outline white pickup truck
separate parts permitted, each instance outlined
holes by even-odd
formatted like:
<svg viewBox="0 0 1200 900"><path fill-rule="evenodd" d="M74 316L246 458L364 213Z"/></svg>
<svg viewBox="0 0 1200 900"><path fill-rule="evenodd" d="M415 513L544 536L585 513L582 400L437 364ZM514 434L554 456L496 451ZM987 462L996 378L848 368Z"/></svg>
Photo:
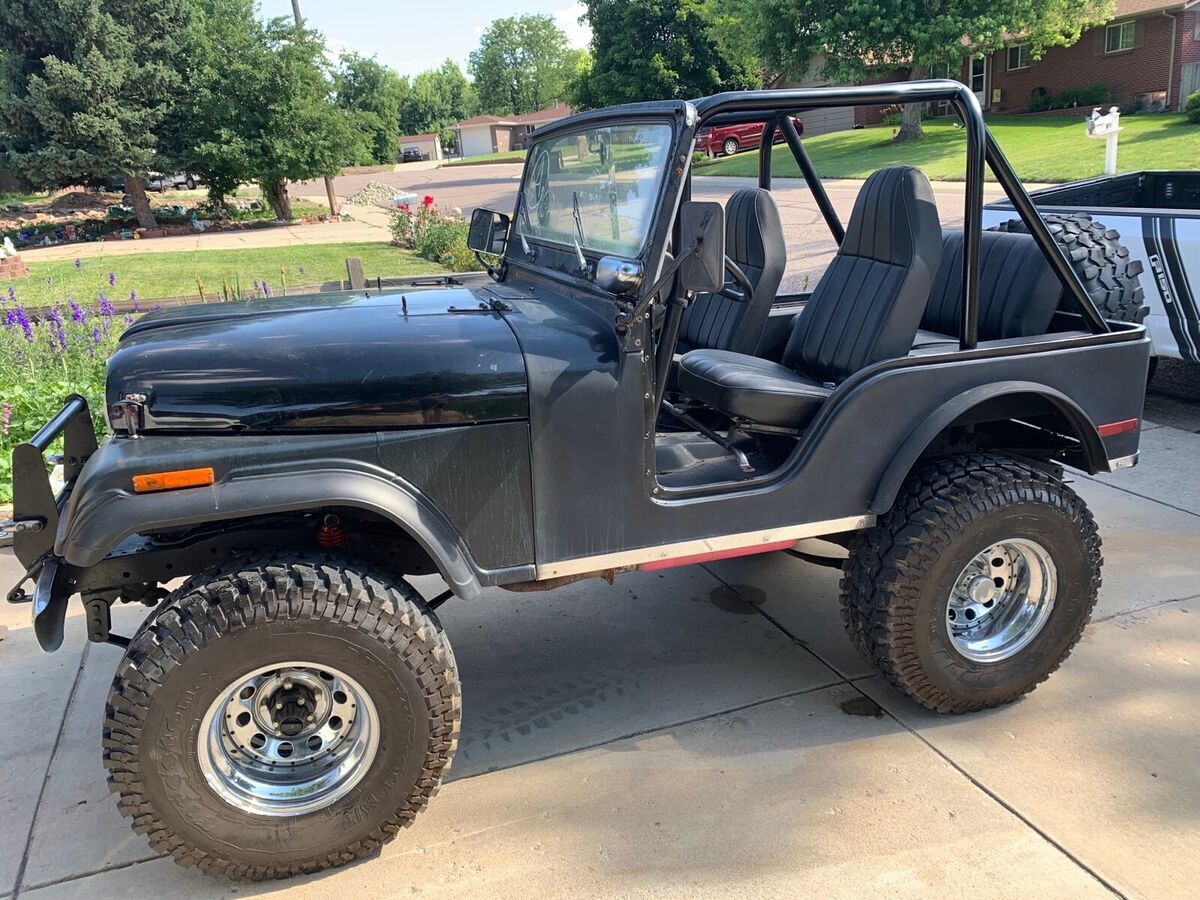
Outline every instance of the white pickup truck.
<svg viewBox="0 0 1200 900"><path fill-rule="evenodd" d="M1036 191L1030 196L1065 249L1100 309L1111 319L1146 322L1156 356L1200 362L1200 171L1148 171L1102 177ZM1008 200L988 204L984 212L984 227L1000 230L1024 230Z"/></svg>

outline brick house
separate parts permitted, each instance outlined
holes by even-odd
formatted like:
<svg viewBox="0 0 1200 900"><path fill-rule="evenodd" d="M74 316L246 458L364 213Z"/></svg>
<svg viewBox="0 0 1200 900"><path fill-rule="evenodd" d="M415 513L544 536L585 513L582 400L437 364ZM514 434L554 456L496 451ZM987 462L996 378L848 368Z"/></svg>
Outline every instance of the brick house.
<svg viewBox="0 0 1200 900"><path fill-rule="evenodd" d="M1057 97L1065 91L1081 90L1097 85L1108 86L1111 101L1125 109L1178 110L1191 92L1200 89L1200 0L1117 0L1115 17L1104 25L1086 31L1073 46L1048 48L1040 60L1033 60L1027 44L1014 44L991 55L965 61L962 72L955 75L974 89L985 109L994 112L1019 112L1027 110L1033 97L1044 92Z"/></svg>
<svg viewBox="0 0 1200 900"><path fill-rule="evenodd" d="M1191 93L1200 89L1200 0L1117 0L1115 15L1107 24L1085 31L1073 46L1048 48L1040 60L1033 60L1027 44L1016 43L989 55L965 59L960 67L946 65L930 73L930 77L953 78L971 86L986 112L1011 113L1027 111L1034 96L1046 92L1056 98L1066 91L1078 91L1101 84L1108 88L1108 102L1131 108L1178 111ZM884 109L859 106L838 119L836 128L875 125L883 121ZM816 77L824 60L814 55L808 75L798 81L780 79L773 87L822 84ZM877 70L861 84L908 80L908 68L902 67L889 71ZM947 104L933 113L949 114Z"/></svg>
<svg viewBox="0 0 1200 900"><path fill-rule="evenodd" d="M502 152L524 148L528 136L535 128L566 117L572 114L573 110L568 104L557 102L551 106L532 113L513 116L479 115L457 123L455 129L459 153L463 157Z"/></svg>

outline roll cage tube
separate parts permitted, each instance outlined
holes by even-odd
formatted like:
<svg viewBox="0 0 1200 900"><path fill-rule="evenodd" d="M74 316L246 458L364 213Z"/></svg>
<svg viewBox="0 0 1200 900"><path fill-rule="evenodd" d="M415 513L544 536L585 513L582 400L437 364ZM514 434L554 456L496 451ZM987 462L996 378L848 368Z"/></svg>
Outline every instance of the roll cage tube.
<svg viewBox="0 0 1200 900"><path fill-rule="evenodd" d="M982 225L984 166L989 166L1068 292L1076 300L1093 333L1106 333L1110 330L1052 236L985 124L977 97L964 85L953 80L931 80L900 83L827 88L745 91L719 94L693 101L700 118L698 128L769 118L763 134L773 136L773 125L780 116L786 124L781 128L836 240L840 243L844 233L830 205L820 199L824 192L799 139L789 136L787 115L811 109L846 106L949 102L965 124L967 148L964 214L963 291L960 350L972 350L978 345L979 266ZM770 182L770 139L765 137L760 153L760 184Z"/></svg>

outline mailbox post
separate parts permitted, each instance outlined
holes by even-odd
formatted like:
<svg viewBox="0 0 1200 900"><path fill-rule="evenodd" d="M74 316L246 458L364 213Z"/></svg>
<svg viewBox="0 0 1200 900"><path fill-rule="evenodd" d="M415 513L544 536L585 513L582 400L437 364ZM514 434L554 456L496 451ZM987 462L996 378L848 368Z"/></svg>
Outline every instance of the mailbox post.
<svg viewBox="0 0 1200 900"><path fill-rule="evenodd" d="M1085 118L1087 137L1106 140L1105 157L1105 175L1116 175L1120 111L1118 107L1112 106L1107 114L1102 114L1099 108L1094 109L1090 117Z"/></svg>

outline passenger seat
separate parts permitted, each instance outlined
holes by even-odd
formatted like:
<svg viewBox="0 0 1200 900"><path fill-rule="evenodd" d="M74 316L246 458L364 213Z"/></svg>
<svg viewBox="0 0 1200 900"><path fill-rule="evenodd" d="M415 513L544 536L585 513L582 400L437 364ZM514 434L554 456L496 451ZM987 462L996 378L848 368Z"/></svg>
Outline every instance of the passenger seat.
<svg viewBox="0 0 1200 900"><path fill-rule="evenodd" d="M983 231L981 244L978 336L980 340L1028 337L1046 333L1062 296L1062 286L1045 256L1029 234ZM912 349L927 352L957 348L961 331L963 231L946 231L943 235L943 257Z"/></svg>
<svg viewBox="0 0 1200 900"><path fill-rule="evenodd" d="M909 354L942 254L942 231L931 187L921 170L904 166L880 169L869 177L858 194L842 245L802 311L795 317L781 364L750 355L718 350L696 350L684 355L679 364L679 387L693 398L744 423L800 428L812 418L837 384L872 363Z"/></svg>

